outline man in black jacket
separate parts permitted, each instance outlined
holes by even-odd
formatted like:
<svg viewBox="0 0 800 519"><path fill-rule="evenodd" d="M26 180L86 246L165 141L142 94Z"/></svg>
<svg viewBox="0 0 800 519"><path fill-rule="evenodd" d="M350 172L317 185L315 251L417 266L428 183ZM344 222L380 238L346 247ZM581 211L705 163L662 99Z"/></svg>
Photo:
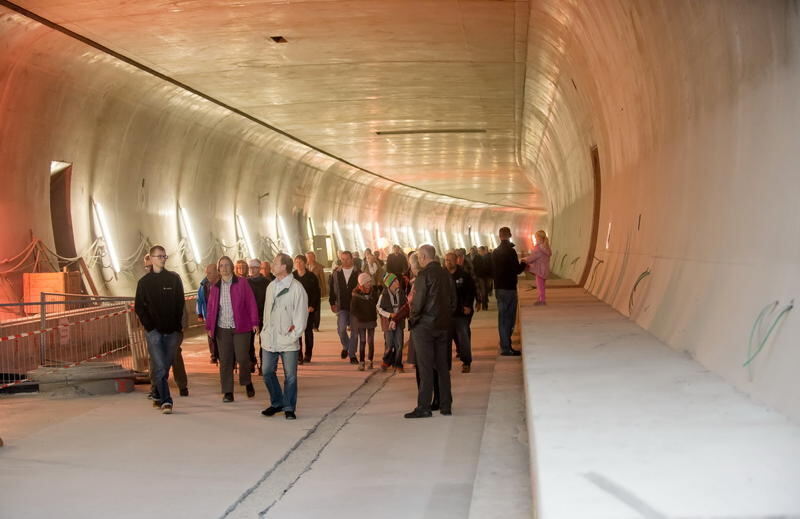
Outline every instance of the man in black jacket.
<svg viewBox="0 0 800 519"><path fill-rule="evenodd" d="M500 244L492 253L492 263L495 293L498 306L498 324L500 340L501 356L520 356L520 351L512 348L511 339L514 329L516 318L518 296L517 295L517 276L524 271L525 265L520 262L513 243L510 242L511 232L508 227L502 227L499 231Z"/></svg>
<svg viewBox="0 0 800 519"><path fill-rule="evenodd" d="M255 258L248 261L248 275L247 280L252 290L256 300L259 318L259 333L263 326L263 319L266 291L271 280L263 275L261 271L262 262L259 259ZM257 357L260 357L260 352L256 353L255 346L255 333L251 333L249 354L251 362L251 372L255 372L257 365L260 373L260 366Z"/></svg>
<svg viewBox="0 0 800 519"><path fill-rule="evenodd" d="M435 256L435 248L430 245L421 245L417 253L421 269L415 280L409 322L416 355L417 368L420 378L417 407L411 412L404 414L405 418L422 418L432 416L431 405L433 394L434 369L437 373L440 391L440 411L442 415L452 415L452 397L448 362L449 356L450 330L456 303L455 292L452 278L448 272L442 268Z"/></svg>
<svg viewBox="0 0 800 519"><path fill-rule="evenodd" d="M294 269L293 276L301 283L307 294L309 315L303 337L300 338L300 351L298 358L298 364L310 363L312 358L314 343L314 325L313 316L319 311L321 302L321 290L318 277L311 271L307 269L307 259L305 255L299 254L294 259Z"/></svg>
<svg viewBox="0 0 800 519"><path fill-rule="evenodd" d="M480 246L478 255L473 260L475 276L476 289L479 301L479 305L484 310L488 310L488 301L492 286L492 258L486 246Z"/></svg>
<svg viewBox="0 0 800 519"><path fill-rule="evenodd" d="M154 245L149 252L153 270L141 278L137 285L135 300L135 310L145 330L149 353L154 365L153 379L160 401L154 400L154 405L160 406L162 413L168 414L172 413L173 402L170 394L168 382L169 371L175 358L178 344L182 330L182 318L185 307L184 291L181 278L174 272L167 271L164 267L168 257L163 246Z"/></svg>
<svg viewBox="0 0 800 519"><path fill-rule="evenodd" d="M474 281L471 277L458 262L457 255L451 252L445 255L445 267L452 277L455 286L456 304L451 331L452 338L455 343L459 358L462 363L462 373L469 373L471 369L472 354L471 349L471 334L470 327L475 309L474 305L476 294Z"/></svg>
<svg viewBox="0 0 800 519"><path fill-rule="evenodd" d="M352 253L348 251L341 251L340 256L342 266L331 274L329 300L332 312L337 313L337 329L342 348L341 358L346 359L349 354L351 364L357 364L355 334L352 329L349 335L347 329L350 323L350 307L352 292L358 284L357 280L361 271L354 267Z"/></svg>

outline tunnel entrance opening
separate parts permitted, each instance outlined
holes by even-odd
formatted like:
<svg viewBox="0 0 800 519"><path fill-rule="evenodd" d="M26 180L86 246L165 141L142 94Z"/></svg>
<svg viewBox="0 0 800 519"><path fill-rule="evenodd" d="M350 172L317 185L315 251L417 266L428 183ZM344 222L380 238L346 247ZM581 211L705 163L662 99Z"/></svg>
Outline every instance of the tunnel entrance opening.
<svg viewBox="0 0 800 519"><path fill-rule="evenodd" d="M584 288L590 273L597 244L597 239L599 228L600 209L601 199L601 174L598 148L596 145L591 147L590 151L591 155L594 189L594 201L590 241L584 268L578 285Z"/></svg>
<svg viewBox="0 0 800 519"><path fill-rule="evenodd" d="M77 254L74 237L71 214L71 196L70 198L72 164L67 162L51 161L50 191L50 204L52 228L55 248L58 255L62 257L75 258ZM59 258L59 267L64 267L70 262Z"/></svg>

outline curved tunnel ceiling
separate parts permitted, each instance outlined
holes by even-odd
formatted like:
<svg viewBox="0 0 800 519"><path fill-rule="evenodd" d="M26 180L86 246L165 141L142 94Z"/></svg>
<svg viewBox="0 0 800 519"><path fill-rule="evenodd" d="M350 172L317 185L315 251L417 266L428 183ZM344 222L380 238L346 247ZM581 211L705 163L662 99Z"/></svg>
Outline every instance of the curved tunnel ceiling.
<svg viewBox="0 0 800 519"><path fill-rule="evenodd" d="M339 158L394 181L446 195L507 206L544 210L548 206L540 186L533 184L518 162L529 2L470 1L466 2L414 1L280 2L268 1L210 2L163 2L158 0L99 2L21 0L15 4L213 98L242 111ZM275 42L272 37L284 37L285 43Z"/></svg>

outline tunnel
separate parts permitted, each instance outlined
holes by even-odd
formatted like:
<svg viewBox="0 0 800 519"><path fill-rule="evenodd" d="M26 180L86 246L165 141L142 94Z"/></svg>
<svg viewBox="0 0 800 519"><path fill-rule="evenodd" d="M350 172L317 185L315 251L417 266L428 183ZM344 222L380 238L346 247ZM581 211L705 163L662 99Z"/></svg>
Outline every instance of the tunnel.
<svg viewBox="0 0 800 519"><path fill-rule="evenodd" d="M334 358L307 377L315 420L277 433L220 408L214 372L205 359L195 384L209 393L180 426L122 411L142 405L141 394L70 398L1 393L0 515L107 517L166 510L178 517L539 517L543 518L800 517L800 332L794 298L800 293L798 222L800 115L800 3L796 0L169 0L0 0L0 303L0 320L15 306L41 301L29 274L67 272L82 292L110 299L132 297L144 272L142 258L155 243L163 246L187 293L198 289L207 265L225 254L236 260L314 251L328 272L340 251L433 245L441 255L450 249L499 246L498 228L508 227L521 257L534 248L536 231L544 229L552 241L548 307L533 307L533 282L519 277L519 359L498 358L495 309L476 316L473 344L481 383L452 374L468 412L463 425L405 430L384 392L397 382L359 377ZM405 373L395 396L407 411L415 401L414 375ZM378 438L402 429L401 463ZM282 461L311 448L315 440L321 445L296 473ZM323 326L335 351L335 318L323 300ZM232 428L201 429L204 412ZM347 430L364 442L335 446ZM0 343L0 362L12 355L10 340ZM153 444L169 452L153 458Z"/></svg>

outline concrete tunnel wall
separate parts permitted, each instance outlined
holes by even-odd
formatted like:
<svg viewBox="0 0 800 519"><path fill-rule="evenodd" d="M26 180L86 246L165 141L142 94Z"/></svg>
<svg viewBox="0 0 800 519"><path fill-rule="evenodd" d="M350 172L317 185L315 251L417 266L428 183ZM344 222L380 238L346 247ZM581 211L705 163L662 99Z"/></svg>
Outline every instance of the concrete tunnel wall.
<svg viewBox="0 0 800 519"><path fill-rule="evenodd" d="M566 261L554 255L556 273L577 279L584 265L571 259L585 254L586 230L591 221L593 190L590 147L598 146L602 179L602 196L596 258L587 289L673 347L686 352L743 391L796 420L800 419L800 348L800 324L796 309L788 314L750 367L744 367L752 325L763 308L774 300L780 302L755 337L756 344L781 309L800 294L800 246L797 233L800 181L796 155L800 141L800 4L796 1L608 1L586 2L531 1L525 99L523 159L534 179L545 186L553 208L553 247ZM643 278L630 300L635 281L649 268L651 274Z"/></svg>
<svg viewBox="0 0 800 519"><path fill-rule="evenodd" d="M436 230L464 234L470 226L485 239L504 224L529 237L535 222L547 216L438 195L400 185L345 164L203 98L23 16L0 7L0 89L1 93L0 154L3 158L3 190L0 216L7 224L0 228L1 255L8 258L22 249L33 235L53 246L49 199L49 171L51 159L73 163L71 194L73 224L77 251L85 250L96 238L91 199L102 203L123 269L115 280L107 258L93 272L102 292L117 295L130 295L143 272L140 261L144 251L137 248L144 238L164 245L172 255L166 266L181 273L188 287L195 288L204 275L176 251L184 233L178 212L178 203L189 213L204 263L215 261L223 252L239 257L237 248L223 249L220 243L235 245L239 236L235 215L240 214L247 224L258 255L265 253L256 236L277 238L279 216L290 234L301 235L297 213L313 218L318 234L333 234L332 221L338 221L347 248L358 249L352 225L360 222L368 245L373 245L365 225L377 221L385 237L393 243L389 228L409 226L415 230L428 230L437 242ZM1 292L4 301L20 298L19 276L6 278ZM308 249L311 243L294 240L291 248L295 254ZM452 233L448 243L457 246Z"/></svg>
<svg viewBox="0 0 800 519"><path fill-rule="evenodd" d="M18 14L2 11L0 156L4 157L2 218L8 223L0 233L4 258L22 249L32 233L52 243L47 191L49 160L73 161L73 217L78 251L94 240L89 197L105 203L121 256L134 251L142 235L175 251L179 239L178 202L191 213L202 250L212 246L211 236L231 245L236 240L235 210L251 222L251 233L275 237L275 217L280 214L293 233L297 210L312 216L326 234L328 222L350 223L378 218L383 227L401 223L417 228L465 230L469 224L486 234L507 223L526 249L526 236L540 227L553 230L554 272L578 280L589 254L597 256L587 288L676 349L683 350L745 392L796 419L800 418L796 317L791 312L751 368L743 368L751 325L765 304L778 300L782 308L798 293L800 250L796 236L798 179L794 156L800 130L800 15L797 1L605 1L591 2L530 1L520 160L548 196L551 217L439 197L361 172ZM598 146L602 185L597 249L589 251L594 195L590 147ZM141 271L137 264L103 287L109 293L129 293ZM201 276L174 263L192 287ZM633 284L648 267L652 273L641 281L631 301ZM259 207L257 196L272 193Z"/></svg>

